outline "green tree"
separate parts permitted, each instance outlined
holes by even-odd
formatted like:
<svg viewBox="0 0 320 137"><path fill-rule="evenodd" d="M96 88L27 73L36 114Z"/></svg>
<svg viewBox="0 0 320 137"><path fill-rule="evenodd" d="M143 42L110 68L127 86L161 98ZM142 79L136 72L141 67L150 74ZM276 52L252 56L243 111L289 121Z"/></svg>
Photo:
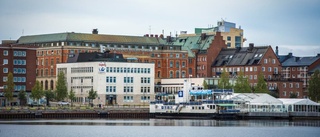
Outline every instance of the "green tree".
<svg viewBox="0 0 320 137"><path fill-rule="evenodd" d="M71 88L70 94L69 92L68 99L69 97L71 104L71 108L73 105L73 101L77 98L75 97L75 93Z"/></svg>
<svg viewBox="0 0 320 137"><path fill-rule="evenodd" d="M97 96L97 91L95 91L94 92L93 87L89 92L88 98L91 99L88 101L92 103L90 104L93 104L93 101L96 97L97 99L98 94Z"/></svg>
<svg viewBox="0 0 320 137"><path fill-rule="evenodd" d="M10 102L11 102L13 98L14 86L15 86L13 80L13 74L10 72L9 72L6 84L6 87L4 89L4 96L7 100L6 104L9 104L10 106Z"/></svg>
<svg viewBox="0 0 320 137"><path fill-rule="evenodd" d="M256 86L254 87L255 91L255 93L269 93L269 92L266 81L265 80L262 73L261 72L258 76L258 82Z"/></svg>
<svg viewBox="0 0 320 137"><path fill-rule="evenodd" d="M244 74L241 70L237 76L236 82L234 87L234 91L237 93L251 93L251 88L248 81L248 78L244 77Z"/></svg>
<svg viewBox="0 0 320 137"><path fill-rule="evenodd" d="M204 89L208 89L208 85L206 81L204 80L202 85Z"/></svg>
<svg viewBox="0 0 320 137"><path fill-rule="evenodd" d="M226 72L226 68L222 69L224 70L221 74L220 80L219 80L218 84L218 88L223 89L231 89L232 87L232 86L229 81L229 74L230 73Z"/></svg>
<svg viewBox="0 0 320 137"><path fill-rule="evenodd" d="M319 70L316 70L312 76L311 77L309 81L309 88L308 86L309 95L310 99L316 102L318 102L318 101L320 98L320 74Z"/></svg>
<svg viewBox="0 0 320 137"><path fill-rule="evenodd" d="M41 86L39 81L36 81L36 82L33 88L32 87L31 96L34 100L40 101L38 100L43 97L44 93L43 88L42 90L42 86Z"/></svg>
<svg viewBox="0 0 320 137"><path fill-rule="evenodd" d="M26 99L26 92L24 90L20 90L22 91L19 91L18 98L20 101L20 106L21 106L25 105Z"/></svg>
<svg viewBox="0 0 320 137"><path fill-rule="evenodd" d="M298 97L296 93L290 93L289 97L292 98L297 98Z"/></svg>
<svg viewBox="0 0 320 137"><path fill-rule="evenodd" d="M64 100L68 95L68 93L66 83L65 76L63 72L61 71L58 75L58 79L56 83L56 99L59 101Z"/></svg>
<svg viewBox="0 0 320 137"><path fill-rule="evenodd" d="M50 90L46 90L44 93L45 99L46 97L46 99L47 104L46 102L47 106L50 106L50 102L54 97L54 92L53 92Z"/></svg>

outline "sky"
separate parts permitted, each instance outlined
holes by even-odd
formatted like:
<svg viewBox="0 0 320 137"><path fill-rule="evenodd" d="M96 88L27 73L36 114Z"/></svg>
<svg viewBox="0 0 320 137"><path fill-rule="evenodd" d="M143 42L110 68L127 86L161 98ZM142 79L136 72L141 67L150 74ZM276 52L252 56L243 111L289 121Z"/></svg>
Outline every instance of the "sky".
<svg viewBox="0 0 320 137"><path fill-rule="evenodd" d="M280 54L284 55L291 52L296 56L314 56L320 53L320 0L158 0L156 1L150 0L52 0L0 0L0 40L17 40L20 36L31 35L46 34L68 32L87 33L91 33L93 29L97 28L100 34L127 35L142 36L145 34L162 34L175 36L176 32L185 31L188 33L194 33L194 28L205 28L209 26L216 26L217 22L223 20L236 23L237 27L241 26L244 31L244 36L247 40L243 45L248 46L251 42L258 46L271 45L274 49L278 45Z"/></svg>

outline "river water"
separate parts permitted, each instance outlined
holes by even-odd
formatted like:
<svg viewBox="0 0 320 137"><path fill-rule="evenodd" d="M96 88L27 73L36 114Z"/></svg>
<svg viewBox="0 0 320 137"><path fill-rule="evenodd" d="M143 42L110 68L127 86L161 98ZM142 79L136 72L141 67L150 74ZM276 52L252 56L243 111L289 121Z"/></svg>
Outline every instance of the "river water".
<svg viewBox="0 0 320 137"><path fill-rule="evenodd" d="M44 120L24 120L4 121L0 121L0 137L241 137L301 137L320 137L320 121L315 120L303 121L273 120L190 120L160 119L143 119L139 120L135 119L130 120L120 119L85 119L55 120L42 119Z"/></svg>

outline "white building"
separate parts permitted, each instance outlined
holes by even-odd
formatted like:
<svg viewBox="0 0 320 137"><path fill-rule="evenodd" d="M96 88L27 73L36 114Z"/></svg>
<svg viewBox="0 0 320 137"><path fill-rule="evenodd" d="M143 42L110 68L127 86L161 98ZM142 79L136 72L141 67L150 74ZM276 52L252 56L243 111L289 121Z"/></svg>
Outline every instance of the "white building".
<svg viewBox="0 0 320 137"><path fill-rule="evenodd" d="M57 71L59 74L62 70L64 72L67 82L68 91L72 90L75 92L76 96L75 104L87 104L89 101L87 97L92 87L94 91L97 91L98 97L93 102L96 106L97 104L108 105L148 105L150 100L154 100L154 63L140 63L118 62L98 61L100 62L81 62L71 63L57 64Z"/></svg>

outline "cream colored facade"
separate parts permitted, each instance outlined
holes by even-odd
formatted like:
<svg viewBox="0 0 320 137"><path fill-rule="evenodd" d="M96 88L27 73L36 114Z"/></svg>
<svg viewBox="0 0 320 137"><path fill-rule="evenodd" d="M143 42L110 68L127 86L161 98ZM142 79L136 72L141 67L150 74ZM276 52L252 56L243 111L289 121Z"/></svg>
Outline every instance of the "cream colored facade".
<svg viewBox="0 0 320 137"><path fill-rule="evenodd" d="M150 101L154 100L155 95L154 92L154 63L140 63L118 62L86 62L82 63L69 63L57 64L57 72L63 71L67 80L68 91L72 90L75 92L76 96L75 104L89 104L88 94L92 87L94 91L97 91L98 97L93 102L96 106L97 104L108 105L148 105Z"/></svg>

